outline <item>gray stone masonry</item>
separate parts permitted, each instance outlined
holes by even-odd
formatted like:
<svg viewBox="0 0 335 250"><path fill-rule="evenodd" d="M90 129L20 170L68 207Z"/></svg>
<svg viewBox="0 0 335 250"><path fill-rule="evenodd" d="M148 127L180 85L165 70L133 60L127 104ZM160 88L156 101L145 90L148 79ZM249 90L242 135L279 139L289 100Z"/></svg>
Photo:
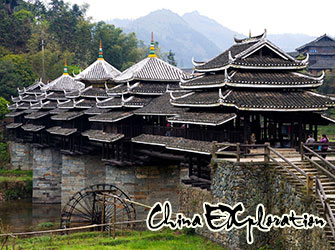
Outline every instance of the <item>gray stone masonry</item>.
<svg viewBox="0 0 335 250"><path fill-rule="evenodd" d="M43 149L37 148L33 148L33 166L34 164L33 173L33 203L61 203L61 186L62 164L62 157L60 152L51 148Z"/></svg>
<svg viewBox="0 0 335 250"><path fill-rule="evenodd" d="M11 165L13 169L30 170L34 169L33 168L33 152L31 144L27 143L20 143L12 141L10 141L9 144L9 151L11 158Z"/></svg>
<svg viewBox="0 0 335 250"><path fill-rule="evenodd" d="M310 196L297 192L294 186L271 169L271 166L260 163L235 163L223 161L213 166L211 191L205 191L198 188L185 187L181 190L180 197L180 211L191 217L194 213L198 213L202 214L203 210L202 205L204 201L215 203L219 202L228 204L232 206L241 201L244 205L245 209L242 218L248 215L255 216L255 212L257 204L261 203L265 206L266 214L270 213L281 216L284 213L289 213L292 208L299 215L307 212L321 217L316 208L316 201ZM215 233L211 232L206 227L196 230L196 232L213 240L222 244L230 249L238 250L253 249L258 249L267 245L274 249L295 250L323 250L330 249L323 229L315 228L308 230L297 230L293 228L277 229L273 229L269 232L264 233L254 228L254 243L251 245L247 244L245 228L240 230L234 230Z"/></svg>

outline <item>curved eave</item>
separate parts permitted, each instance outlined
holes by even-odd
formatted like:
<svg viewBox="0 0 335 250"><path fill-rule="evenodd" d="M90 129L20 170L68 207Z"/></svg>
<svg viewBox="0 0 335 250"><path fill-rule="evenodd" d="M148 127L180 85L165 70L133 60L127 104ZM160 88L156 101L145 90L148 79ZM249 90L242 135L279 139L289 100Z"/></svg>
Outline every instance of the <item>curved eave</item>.
<svg viewBox="0 0 335 250"><path fill-rule="evenodd" d="M232 120L236 118L237 116L238 115L234 115L234 116L226 120L224 120L220 122L214 123L216 122L200 122L185 120L173 120L174 117L173 117L169 119L168 118L168 122L174 123L187 124L201 125L212 126L219 126Z"/></svg>
<svg viewBox="0 0 335 250"><path fill-rule="evenodd" d="M99 122L114 123L127 118L133 116L133 114L128 114L130 115L120 117L115 119L109 119L111 120L105 119L97 119L93 117L89 118L89 121L92 122Z"/></svg>
<svg viewBox="0 0 335 250"><path fill-rule="evenodd" d="M111 108L121 108L124 106L122 105L116 105L104 106L96 105L97 107L102 109Z"/></svg>
<svg viewBox="0 0 335 250"><path fill-rule="evenodd" d="M124 104L124 107L133 108L142 108L146 105L144 104L137 105L135 104Z"/></svg>
<svg viewBox="0 0 335 250"><path fill-rule="evenodd" d="M171 114L173 113L162 113L154 112L150 113L146 112L136 112L135 110L134 114L138 116L176 116L177 114L178 113Z"/></svg>
<svg viewBox="0 0 335 250"><path fill-rule="evenodd" d="M158 143L150 142L135 140L137 139L133 138L130 140L134 143L145 144L150 145L161 146L163 147L167 144L163 143Z"/></svg>
<svg viewBox="0 0 335 250"><path fill-rule="evenodd" d="M216 107L220 106L220 105L219 101L218 103L210 104L186 104L176 103L172 101L170 101L171 104L175 106L186 107Z"/></svg>
<svg viewBox="0 0 335 250"><path fill-rule="evenodd" d="M130 94L137 95L145 95L143 96L147 95L150 96L154 95L159 96L163 95L165 92L139 92L129 91Z"/></svg>
<svg viewBox="0 0 335 250"><path fill-rule="evenodd" d="M282 108L264 107L260 108L252 107L241 107L234 104L226 103L222 103L223 106L232 107L234 107L239 110L244 111L269 111L274 112L272 111L279 112L295 112L314 111L321 111L328 110L329 107L328 106L324 107L315 107L309 108L311 107L301 108L294 108L296 107L288 108Z"/></svg>
<svg viewBox="0 0 335 250"><path fill-rule="evenodd" d="M232 87L245 88L255 88L259 89L260 88L269 89L274 88L272 89L287 88L291 88L289 89L298 88L296 89L305 88L316 88L322 85L323 83L322 81L318 83L308 84L281 84L283 83L275 84L267 83L261 84L257 83L251 84L253 83L242 83L230 82L217 84L205 85L181 86L183 85L179 86L184 89L199 89L206 88L204 89L211 88L218 88L226 86Z"/></svg>
<svg viewBox="0 0 335 250"><path fill-rule="evenodd" d="M292 89L295 88L299 89L304 88L315 88L320 86L324 83L321 82L313 84L280 84L282 83L277 84L265 83L267 84L262 84L254 83L256 84L248 83L243 83L229 82L225 84L230 87L247 88L255 88L260 89L258 88L271 89L277 89L282 88L286 89L288 88Z"/></svg>
<svg viewBox="0 0 335 250"><path fill-rule="evenodd" d="M196 85L188 86L184 86L180 85L181 88L186 89L200 89L215 88L222 87L226 86L226 83L220 83L218 84L202 85Z"/></svg>
<svg viewBox="0 0 335 250"><path fill-rule="evenodd" d="M159 82L179 82L181 78L175 79L158 79L144 78L136 77L132 77L130 78L126 78L119 80L115 79L114 81L117 83L125 83L133 81L142 81Z"/></svg>
<svg viewBox="0 0 335 250"><path fill-rule="evenodd" d="M200 154L211 155L211 153L209 152L202 151L196 150L186 149L170 146L166 146L166 149L174 150L178 151L187 152Z"/></svg>
<svg viewBox="0 0 335 250"><path fill-rule="evenodd" d="M82 94L81 97L87 98L91 98L94 99L92 98L96 99L94 98L104 99L105 98L106 99L110 97L106 96L97 96L99 95L95 96L87 95Z"/></svg>
<svg viewBox="0 0 335 250"><path fill-rule="evenodd" d="M252 69L277 70L292 70L303 69L307 68L307 65L295 66L252 66L236 64L227 64L225 65L220 67L207 69L201 69L195 68L195 71L200 72L207 72L220 71L231 68L246 69Z"/></svg>
<svg viewBox="0 0 335 250"><path fill-rule="evenodd" d="M107 98L112 97L118 96L122 95L129 94L129 91L126 91L122 92L115 92L111 93L107 92ZM100 98L99 96L98 98Z"/></svg>

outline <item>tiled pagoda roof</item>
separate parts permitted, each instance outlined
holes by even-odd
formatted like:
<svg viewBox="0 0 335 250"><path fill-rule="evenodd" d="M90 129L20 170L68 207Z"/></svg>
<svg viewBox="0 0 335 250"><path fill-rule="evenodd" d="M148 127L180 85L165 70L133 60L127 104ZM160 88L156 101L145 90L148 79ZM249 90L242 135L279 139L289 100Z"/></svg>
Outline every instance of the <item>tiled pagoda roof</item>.
<svg viewBox="0 0 335 250"><path fill-rule="evenodd" d="M126 82L135 80L154 81L178 81L182 78L186 76L184 72L176 67L171 65L164 61L156 57L148 57L127 69L114 79L117 82Z"/></svg>
<svg viewBox="0 0 335 250"><path fill-rule="evenodd" d="M292 69L301 68L305 68L307 65L307 60L299 61L289 55L276 46L266 39L266 31L264 34L256 37L248 38L239 40L235 38L235 44L231 47L222 53L207 62L194 62L195 68L196 70L201 72L222 70L227 67L242 68L275 68L279 69L281 68L285 69L288 68ZM261 58L253 57L249 57L249 56L263 47L265 47L278 55L276 58L271 58L265 55Z"/></svg>
<svg viewBox="0 0 335 250"><path fill-rule="evenodd" d="M323 81L323 75L318 77L289 71L270 72L268 71L249 71L251 70L244 71L234 70L228 74L221 73L213 74L203 74L188 80L180 82L180 86L185 89L212 88L227 86L234 87L263 88L314 88L322 85Z"/></svg>
<svg viewBox="0 0 335 250"><path fill-rule="evenodd" d="M124 136L123 134L109 133L105 132L101 130L88 130L82 133L83 136L87 136L89 140L101 142L105 142L109 143L114 142L123 138Z"/></svg>
<svg viewBox="0 0 335 250"><path fill-rule="evenodd" d="M173 123L192 124L203 125L214 126L218 126L230 121L236 118L236 114L232 113L214 112L192 112L186 111L184 112L179 114L173 117L168 118L168 121Z"/></svg>
<svg viewBox="0 0 335 250"><path fill-rule="evenodd" d="M189 107L201 107L224 106L234 107L240 110L253 111L314 111L325 110L329 107L335 107L335 101L326 96L320 95L310 91L269 90L239 89L232 89L234 90L225 89L227 90L194 92L191 94L183 98L171 99L171 103L176 106Z"/></svg>
<svg viewBox="0 0 335 250"><path fill-rule="evenodd" d="M21 126L21 127L24 131L33 132L37 132L44 129L46 127L42 125L26 124L24 125Z"/></svg>
<svg viewBox="0 0 335 250"><path fill-rule="evenodd" d="M96 61L79 74L75 77L75 79L80 81L99 82L104 82L110 80L112 80L119 75L120 75L121 72L114 67L103 59L97 59Z"/></svg>
<svg viewBox="0 0 335 250"><path fill-rule="evenodd" d="M152 100L150 103L142 108L136 110L133 112L137 115L149 115L168 116L173 116L179 113L184 111L184 109L176 107L170 104L170 95L169 93L165 93L165 94Z"/></svg>
<svg viewBox="0 0 335 250"><path fill-rule="evenodd" d="M212 150L213 144L210 142L194 140L186 139L180 137L162 136L156 135L143 134L136 137L132 138L132 142L142 144L162 146L168 149L172 150L188 152L196 153L201 154L210 155Z"/></svg>
<svg viewBox="0 0 335 250"><path fill-rule="evenodd" d="M63 75L52 81L41 88L42 90L49 91L70 91L83 89L85 88L85 84L81 83L82 82L77 81L72 77L68 75L64 74Z"/></svg>
<svg viewBox="0 0 335 250"><path fill-rule="evenodd" d="M89 121L98 122L103 122L112 123L117 122L124 119L129 117L133 115L133 113L132 112L118 111L110 111L112 112L108 112L97 115L89 118Z"/></svg>

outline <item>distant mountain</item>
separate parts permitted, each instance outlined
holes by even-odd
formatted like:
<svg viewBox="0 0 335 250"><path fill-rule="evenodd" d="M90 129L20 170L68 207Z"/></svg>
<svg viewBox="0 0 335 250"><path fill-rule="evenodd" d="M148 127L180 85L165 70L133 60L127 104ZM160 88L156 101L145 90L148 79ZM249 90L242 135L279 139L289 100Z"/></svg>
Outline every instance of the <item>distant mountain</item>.
<svg viewBox="0 0 335 250"><path fill-rule="evenodd" d="M208 60L222 51L211 41L204 35L194 29L181 17L177 14L169 10L164 9L162 10L155 11L145 16L131 21L125 25L118 25L121 21L109 21L115 25L123 28L125 32L135 32L138 38L142 40L149 45L151 32L154 32L154 39L159 42L159 44L164 52L171 50L176 54L175 58L179 67L192 67L192 56L198 60Z"/></svg>
<svg viewBox="0 0 335 250"><path fill-rule="evenodd" d="M154 39L159 42L159 45L165 53L170 50L174 51L178 67L192 67L192 56L198 61L205 61L210 59L226 49L233 45L233 39L234 35L240 38L245 37L244 35L225 27L214 20L200 14L196 11L184 14L182 17L169 10L163 9L152 12L145 16L134 20L128 19L114 19L106 22L113 24L117 27L121 27L126 33L135 32L138 38L142 40L148 45L150 41L150 33L154 31ZM314 39L317 37L301 34L269 34L268 39L286 52L291 52L296 50L294 49Z"/></svg>
<svg viewBox="0 0 335 250"><path fill-rule="evenodd" d="M287 52L291 52L296 50L295 49L315 39L316 39L316 37L303 34L268 34L268 39L283 50Z"/></svg>
<svg viewBox="0 0 335 250"><path fill-rule="evenodd" d="M238 33L225 27L214 20L209 18L201 15L196 11L193 12L184 14L182 17L188 24L199 32L204 35L210 40L215 43L218 48L222 51L228 48L233 45L234 41L233 38L235 34L238 37L244 37L244 35Z"/></svg>

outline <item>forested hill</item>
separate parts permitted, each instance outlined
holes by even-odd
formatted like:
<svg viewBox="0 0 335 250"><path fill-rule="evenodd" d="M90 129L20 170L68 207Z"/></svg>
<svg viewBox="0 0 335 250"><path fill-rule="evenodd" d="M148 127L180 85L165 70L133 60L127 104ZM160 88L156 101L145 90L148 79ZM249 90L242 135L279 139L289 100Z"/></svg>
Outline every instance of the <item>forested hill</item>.
<svg viewBox="0 0 335 250"><path fill-rule="evenodd" d="M124 70L144 57L147 52L147 48L140 44L134 33L125 34L121 29L103 22L93 23L90 18L86 17L87 6L70 5L61 0L51 0L47 6L42 0L35 0L27 2L20 0L0 0L0 95L9 100L11 95L16 95L18 89L31 84L37 79L41 78L45 82L55 79L62 73L65 59L67 59L70 73L74 72L78 73L80 69L83 69L96 60L98 55L99 41L102 39L104 58L120 70Z"/></svg>
<svg viewBox="0 0 335 250"><path fill-rule="evenodd" d="M162 47L162 51L174 50L178 66L183 67L192 67L192 56L198 61L206 61L233 45L234 41L233 39L234 35L241 38L245 36L222 25L215 20L202 15L196 11L184 14L183 16L166 9L160 9L152 12L145 16L133 20L127 19L111 19L106 22L113 24L117 27L123 28L125 32L135 32L136 36L145 41L152 30L155 34L155 37ZM269 34L268 38L282 49L288 52L294 51L299 46L315 39L314 37L302 34ZM266 22L264 25L266 29Z"/></svg>

